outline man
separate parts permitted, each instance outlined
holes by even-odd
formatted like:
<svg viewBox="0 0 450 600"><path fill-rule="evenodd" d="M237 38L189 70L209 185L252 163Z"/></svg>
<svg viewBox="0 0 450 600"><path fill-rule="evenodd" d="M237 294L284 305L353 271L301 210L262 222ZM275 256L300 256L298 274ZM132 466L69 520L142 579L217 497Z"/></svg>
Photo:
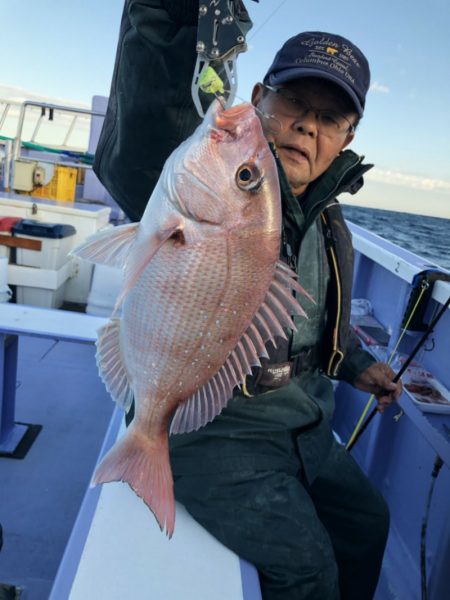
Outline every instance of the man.
<svg viewBox="0 0 450 600"><path fill-rule="evenodd" d="M282 258L300 273L301 282L317 302L306 307L309 319L298 320L299 331L285 342L269 348L270 357L234 396L225 410L211 423L196 432L171 437L171 455L176 497L203 526L230 548L257 566L264 600L317 599L370 599L375 591L388 531L388 512L383 500L342 446L335 441L330 424L334 401L330 377L345 380L362 390L376 393L380 410L399 396L401 388L392 382L393 372L363 351L348 327L352 270L351 240L335 196L344 191L357 191L367 168L356 154L344 148L353 140L358 120L362 117L370 78L367 60L357 47L338 35L307 31L285 42L263 80L255 86L252 98L278 162L283 205ZM149 196L158 173L157 160L162 167L169 147L192 130L196 121L187 92L195 58L196 2L131 2L126 2L109 110L96 158L96 171L122 206L135 219L143 212L126 189L129 183L141 203L144 190ZM151 145L140 132L154 126L153 135L164 146L157 159L149 152ZM136 143L141 155L133 165L129 157ZM175 70L178 75L175 86L170 76ZM127 61L133 62L134 72L126 69ZM140 89L141 97L133 97L133 89ZM181 68L175 57L180 53Z"/></svg>

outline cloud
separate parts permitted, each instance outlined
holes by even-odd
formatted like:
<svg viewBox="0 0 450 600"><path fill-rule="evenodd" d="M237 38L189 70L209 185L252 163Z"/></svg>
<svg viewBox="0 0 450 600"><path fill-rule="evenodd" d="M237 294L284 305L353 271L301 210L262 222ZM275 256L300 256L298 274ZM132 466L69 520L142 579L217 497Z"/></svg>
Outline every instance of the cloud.
<svg viewBox="0 0 450 600"><path fill-rule="evenodd" d="M90 107L88 104L80 102L57 97L44 96L38 93L16 86L0 85L0 104L2 100L21 103L27 100L45 103L69 105L79 108L89 109Z"/></svg>
<svg viewBox="0 0 450 600"><path fill-rule="evenodd" d="M413 189L429 191L450 192L450 181L435 178L418 176L397 171L385 170L378 168L372 168L365 176L366 179L383 183L387 183L392 185L396 185Z"/></svg>
<svg viewBox="0 0 450 600"><path fill-rule="evenodd" d="M371 84L369 91L377 93L388 94L390 93L390 88L387 86L376 81Z"/></svg>
<svg viewBox="0 0 450 600"><path fill-rule="evenodd" d="M53 119L48 118L42 119L40 107L31 106L26 109L21 136L24 141L32 141L45 145L66 145L72 149L83 150L87 148L90 128L90 117L79 113L76 118L76 126L72 129L75 113L66 112L55 109ZM86 104L53 96L45 96L17 86L0 85L0 135L13 138L17 133L22 104L26 101L89 110L90 106Z"/></svg>

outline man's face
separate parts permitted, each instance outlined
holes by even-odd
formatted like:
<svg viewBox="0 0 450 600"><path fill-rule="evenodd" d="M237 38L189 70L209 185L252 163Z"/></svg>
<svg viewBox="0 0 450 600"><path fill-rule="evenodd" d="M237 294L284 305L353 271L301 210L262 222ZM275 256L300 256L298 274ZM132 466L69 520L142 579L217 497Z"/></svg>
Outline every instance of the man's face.
<svg viewBox="0 0 450 600"><path fill-rule="evenodd" d="M261 121L268 140L274 142L283 167L294 194L297 195L305 191L308 185L326 171L336 157L353 139L354 133L348 131L348 125L336 136L329 137L321 132L313 109L301 118L296 117L295 105L291 110L283 110L284 99L274 92L266 89L258 83L253 90L252 101L264 115L274 115L275 120L262 117ZM301 99L315 109L337 111L347 117L350 124L355 124L358 115L352 112L352 108L345 94L323 79L308 79L304 78L283 84L283 93L289 96ZM276 127L270 126L276 122Z"/></svg>

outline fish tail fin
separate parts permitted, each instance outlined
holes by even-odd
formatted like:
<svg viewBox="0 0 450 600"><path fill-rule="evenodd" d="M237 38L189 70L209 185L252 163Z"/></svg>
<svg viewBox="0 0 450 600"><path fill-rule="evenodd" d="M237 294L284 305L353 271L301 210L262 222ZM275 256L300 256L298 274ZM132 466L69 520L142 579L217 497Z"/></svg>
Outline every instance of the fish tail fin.
<svg viewBox="0 0 450 600"><path fill-rule="evenodd" d="M136 494L143 499L153 513L161 529L171 538L174 530L175 520L175 503L173 489L173 480L170 466L167 433L151 440L146 436L135 431L132 426L127 432L113 447L102 460L95 472L91 486L112 481L122 481L127 482Z"/></svg>

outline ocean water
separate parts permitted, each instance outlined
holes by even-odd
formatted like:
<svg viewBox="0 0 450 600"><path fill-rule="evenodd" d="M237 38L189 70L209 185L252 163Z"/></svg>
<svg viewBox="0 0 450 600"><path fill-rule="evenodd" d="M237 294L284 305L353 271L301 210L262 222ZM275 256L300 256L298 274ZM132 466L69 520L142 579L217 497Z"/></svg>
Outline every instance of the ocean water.
<svg viewBox="0 0 450 600"><path fill-rule="evenodd" d="M448 270L450 270L450 220L448 219L377 209L353 206L342 204L343 212L346 219L369 230L410 251L424 258L429 262Z"/></svg>

